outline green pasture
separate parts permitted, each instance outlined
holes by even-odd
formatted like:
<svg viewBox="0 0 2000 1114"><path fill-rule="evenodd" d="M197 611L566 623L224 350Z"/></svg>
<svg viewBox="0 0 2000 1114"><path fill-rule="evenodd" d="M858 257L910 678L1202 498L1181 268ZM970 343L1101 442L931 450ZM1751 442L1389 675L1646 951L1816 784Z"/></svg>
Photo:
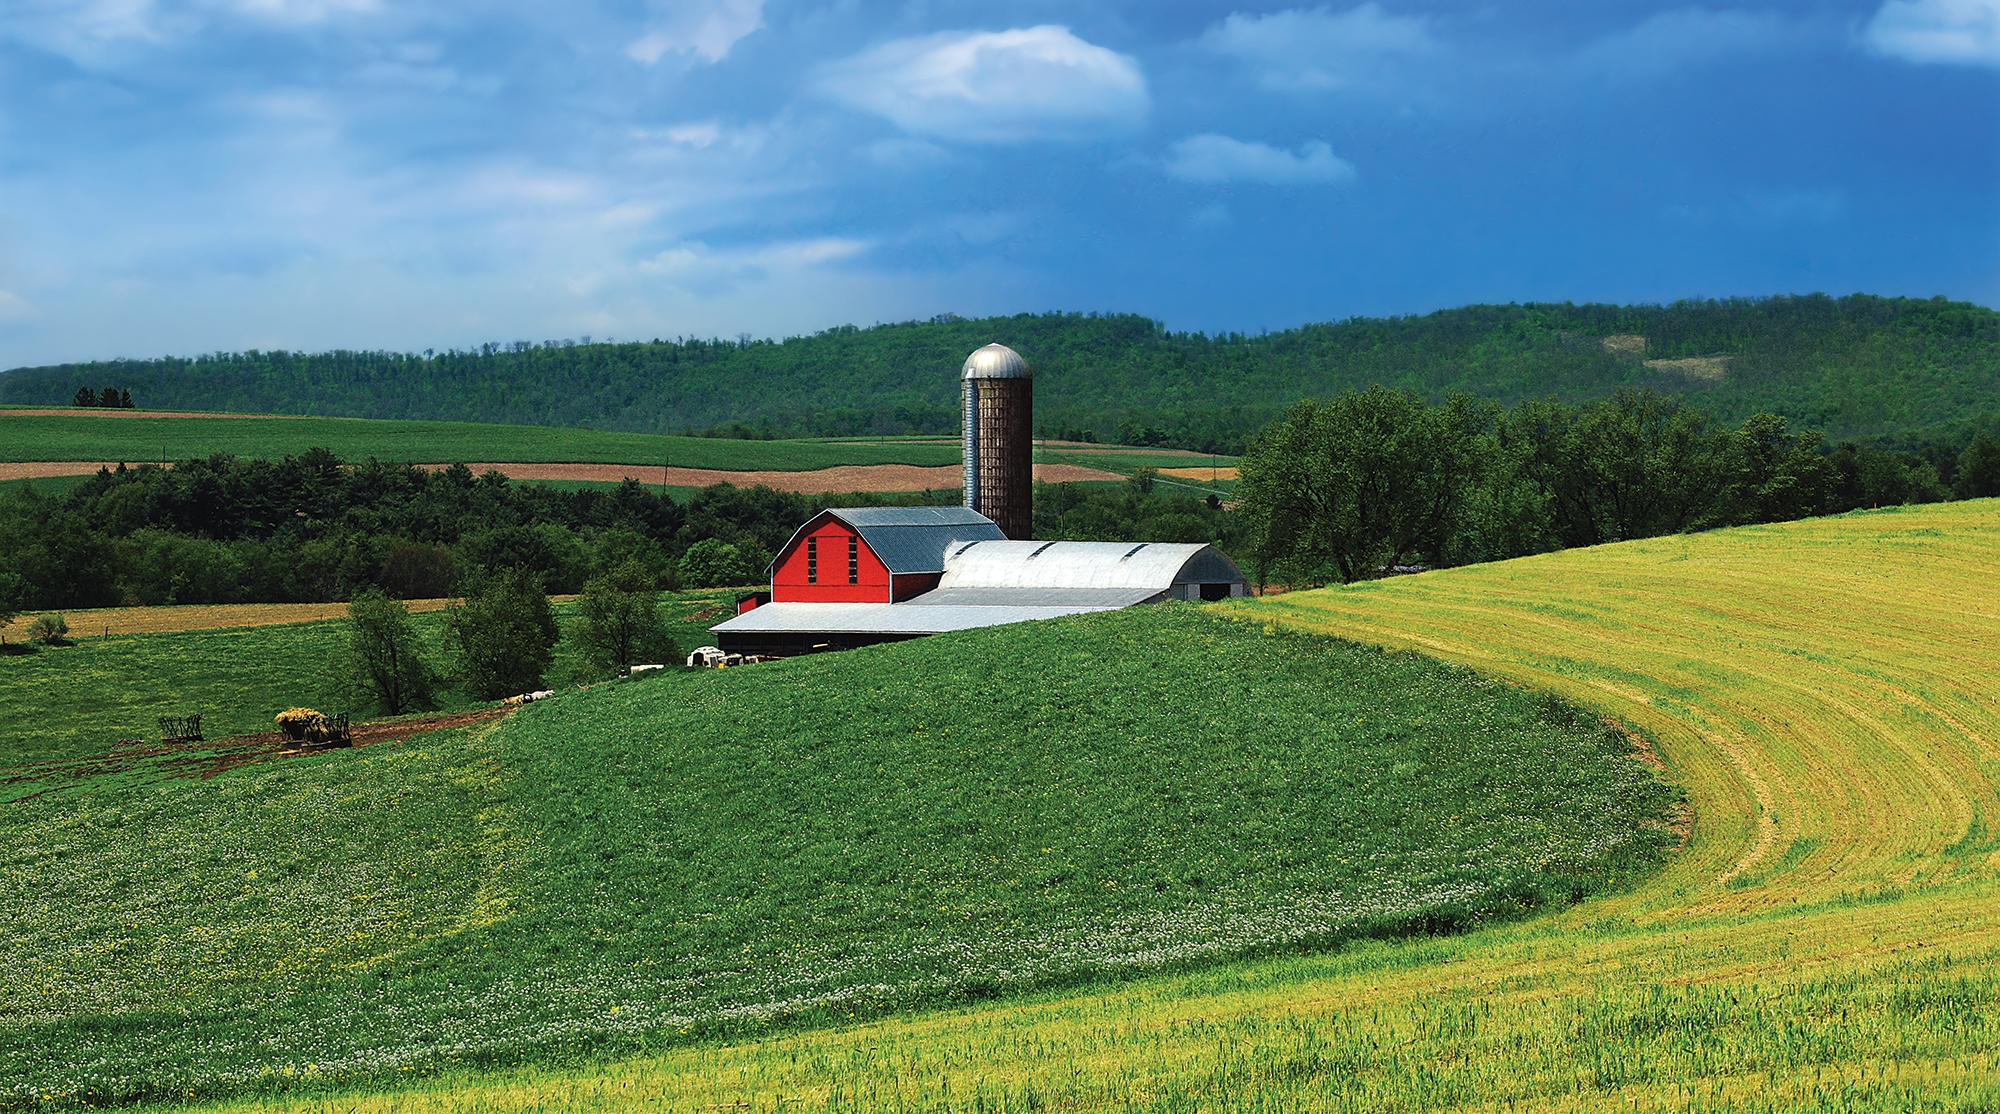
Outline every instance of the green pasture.
<svg viewBox="0 0 2000 1114"><path fill-rule="evenodd" d="M73 644L42 648L13 641L0 654L0 769L36 762L77 760L107 753L121 740L158 738L158 717L200 713L209 740L271 730L277 712L300 705L365 717L349 692L340 664L346 632L345 620L197 631L96 636L79 620L70 633ZM713 641L706 628L728 617L740 589L662 593L660 615L682 651ZM598 679L583 663L572 639L560 640L546 681L554 686ZM410 617L432 661L441 666L449 664L443 638L443 613L432 611ZM438 690L445 710L477 703L446 686ZM0 800L46 787L18 780L0 787ZM567 632L575 622L574 602L555 605L559 622Z"/></svg>
<svg viewBox="0 0 2000 1114"><path fill-rule="evenodd" d="M1044 463L1066 463L1130 474L1144 468L1175 468L1216 466L1225 468L1235 466L1240 458L1232 456L1210 456L1165 452L1106 445L1102 451L1038 446L1034 452L1034 461Z"/></svg>
<svg viewBox="0 0 2000 1114"><path fill-rule="evenodd" d="M4 496L16 494L31 486L37 492L43 495L59 495L87 479L89 475L69 475L63 476L0 481L0 496Z"/></svg>
<svg viewBox="0 0 2000 1114"><path fill-rule="evenodd" d="M100 780L0 807L0 1101L117 1101L325 1087L516 1064L551 1066L720 1037L807 1028L1008 994L1042 1002L1051 990L1247 955L1315 951L1353 940L1502 921L1651 874L1664 850L1674 794L1629 755L1628 739L1564 704L1421 657L1269 631L1179 604L987 630L734 670L654 673L533 704L493 726L240 769L206 781ZM1407 955L1364 946L1349 963L1397 970ZM1237 986L1258 974L1228 967L1195 983Z"/></svg>
<svg viewBox="0 0 2000 1114"><path fill-rule="evenodd" d="M230 453L238 456L275 458L321 445L350 461L368 458L425 463L458 461L611 463L744 470L806 471L836 466L899 463L932 466L958 462L957 444L876 442L851 444L792 440L757 441L683 437L564 428L451 422L280 416L148 417L127 412L28 414L0 412L0 461L122 461L135 464Z"/></svg>

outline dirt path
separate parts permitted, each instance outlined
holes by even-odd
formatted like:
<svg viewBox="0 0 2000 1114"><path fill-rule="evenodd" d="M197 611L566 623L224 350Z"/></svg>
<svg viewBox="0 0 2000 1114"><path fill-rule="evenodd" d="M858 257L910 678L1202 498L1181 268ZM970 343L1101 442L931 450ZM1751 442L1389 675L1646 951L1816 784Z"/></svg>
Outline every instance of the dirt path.
<svg viewBox="0 0 2000 1114"><path fill-rule="evenodd" d="M48 782L56 783L20 799L28 799L67 784L144 768L163 778L211 778L242 766L316 753L335 748L310 748L287 739L276 730L228 738L186 743L157 743L145 740L132 740L105 754L75 759L53 760L0 769L0 785ZM470 726L499 719L513 710L511 705L358 724L351 729L355 747L406 739L426 732Z"/></svg>
<svg viewBox="0 0 2000 1114"><path fill-rule="evenodd" d="M115 469L120 462L0 462L0 482L18 480L95 474L100 468Z"/></svg>

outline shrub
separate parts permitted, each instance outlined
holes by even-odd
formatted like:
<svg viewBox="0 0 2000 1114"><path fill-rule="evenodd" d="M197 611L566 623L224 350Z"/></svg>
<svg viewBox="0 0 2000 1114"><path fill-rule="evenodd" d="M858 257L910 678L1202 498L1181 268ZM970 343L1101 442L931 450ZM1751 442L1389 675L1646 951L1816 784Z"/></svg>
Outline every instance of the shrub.
<svg viewBox="0 0 2000 1114"><path fill-rule="evenodd" d="M540 689L560 632L538 575L527 569L513 568L479 578L463 602L450 608L445 620L447 633L458 658L457 680L469 693L486 700Z"/></svg>
<svg viewBox="0 0 2000 1114"><path fill-rule="evenodd" d="M51 615L47 614L37 617L28 628L30 638L45 645L57 645L63 642L68 630L66 621L60 612Z"/></svg>
<svg viewBox="0 0 2000 1114"><path fill-rule="evenodd" d="M349 675L361 697L379 706L385 714L396 715L411 710L435 707L435 672L423 657L405 605L374 588L354 598L349 607L351 626L348 654Z"/></svg>
<svg viewBox="0 0 2000 1114"><path fill-rule="evenodd" d="M577 637L588 663L602 670L616 670L648 658L666 661L679 659L679 650L665 633L658 614L658 595L651 577L637 560L627 560L604 576L589 579L577 604L581 617Z"/></svg>
<svg viewBox="0 0 2000 1114"><path fill-rule="evenodd" d="M680 580L683 586L691 588L718 587L751 584L757 580L762 569L752 568L751 546L724 542L714 537L695 542L686 550L679 561Z"/></svg>

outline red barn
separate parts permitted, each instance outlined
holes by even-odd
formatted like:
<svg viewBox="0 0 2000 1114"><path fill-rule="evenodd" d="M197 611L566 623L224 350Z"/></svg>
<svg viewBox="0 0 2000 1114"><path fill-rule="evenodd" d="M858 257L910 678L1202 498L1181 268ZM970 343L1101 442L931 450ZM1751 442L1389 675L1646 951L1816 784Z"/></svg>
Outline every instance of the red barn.
<svg viewBox="0 0 2000 1114"><path fill-rule="evenodd" d="M736 617L712 627L721 650L748 655L780 656L844 649L946 632L1108 610L1163 600L1215 600L1244 594L1244 577L1229 558L1205 543L1009 541L991 519L961 507L830 509L811 519L788 541L772 564L772 591L745 598Z"/></svg>
<svg viewBox="0 0 2000 1114"><path fill-rule="evenodd" d="M893 603L935 589L943 572L946 552L953 543L1004 539L1004 535L991 519L963 507L830 508L804 524L781 549L772 564L770 602Z"/></svg>

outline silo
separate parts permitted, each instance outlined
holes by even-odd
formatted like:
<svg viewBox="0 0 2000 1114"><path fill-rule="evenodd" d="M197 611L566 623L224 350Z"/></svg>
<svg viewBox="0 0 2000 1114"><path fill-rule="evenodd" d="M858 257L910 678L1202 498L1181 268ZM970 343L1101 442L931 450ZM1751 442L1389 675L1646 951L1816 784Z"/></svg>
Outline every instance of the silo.
<svg viewBox="0 0 2000 1114"><path fill-rule="evenodd" d="M962 368L964 395L964 505L993 520L1010 540L1028 540L1032 532L1032 377L1026 361L1010 348L996 343L981 347L968 357Z"/></svg>

